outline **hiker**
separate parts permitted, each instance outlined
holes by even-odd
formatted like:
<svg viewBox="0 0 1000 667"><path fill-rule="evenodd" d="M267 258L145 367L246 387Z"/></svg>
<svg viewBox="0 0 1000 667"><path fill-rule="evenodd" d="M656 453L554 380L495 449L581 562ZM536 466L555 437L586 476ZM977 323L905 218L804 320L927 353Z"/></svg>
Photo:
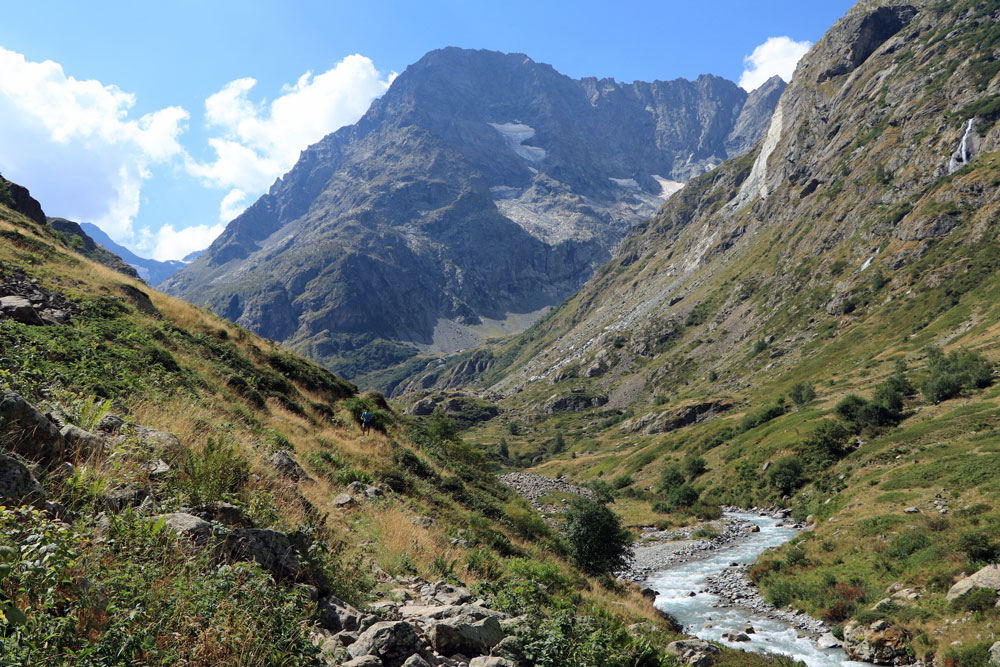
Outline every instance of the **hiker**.
<svg viewBox="0 0 1000 667"><path fill-rule="evenodd" d="M363 435L367 434L371 428L371 424L372 416L369 410L365 409L361 416L361 429Z"/></svg>

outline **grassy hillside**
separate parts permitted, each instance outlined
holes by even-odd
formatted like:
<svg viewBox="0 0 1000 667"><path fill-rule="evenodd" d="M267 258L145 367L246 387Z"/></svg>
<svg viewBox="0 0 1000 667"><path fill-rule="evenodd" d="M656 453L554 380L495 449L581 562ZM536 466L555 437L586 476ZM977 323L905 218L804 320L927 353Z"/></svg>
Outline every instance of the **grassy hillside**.
<svg viewBox="0 0 1000 667"><path fill-rule="evenodd" d="M690 183L621 245L616 256L580 292L520 337L448 361L409 386L434 386L475 354L493 363L472 385L503 408L500 417L473 428L466 437L514 466L572 478L616 495L614 507L633 525L689 523L714 514L719 503L785 505L814 528L763 562L753 575L771 600L841 623L883 619L906 630L912 656L979 666L1000 620L989 598L952 602L944 596L958 578L1000 558L996 508L1000 411L994 368L1000 357L999 131L997 125L996 2L971 2L861 3L804 58L783 98L772 152L728 162ZM856 27L879 5L895 7L907 21L859 62L843 64L843 54L866 48ZM963 138L978 147L963 164L953 157ZM909 592L872 609L901 590Z"/></svg>
<svg viewBox="0 0 1000 667"><path fill-rule="evenodd" d="M420 422L400 416L378 394L363 394L325 370L207 312L161 294L74 253L63 237L6 207L0 205L0 284L5 294L31 294L65 313L64 324L25 324L11 316L0 320L0 390L16 393L57 421L99 434L113 414L125 419L118 433L80 440L58 456L47 455L52 446L12 421L0 423L4 449L26 464L45 491L15 498L9 493L0 510L0 638L3 664L129 665L134 664L248 665L337 664L337 658L323 653L316 598L331 595L365 609L416 576L468 585L495 608L533 618L517 632L535 664L671 665L662 648L678 635L635 589L586 576L569 564L565 543L529 506L496 481L487 458L458 438L451 421L438 415ZM233 555L238 531L271 530L287 538L295 565ZM158 516L187 511L210 517L208 533L190 532ZM776 662L730 651L721 664L762 665ZM375 431L362 438L357 419L366 406L375 413ZM282 451L303 467L298 472L274 463ZM350 484L375 485L382 493L370 499ZM346 490L355 497L346 507L334 501Z"/></svg>

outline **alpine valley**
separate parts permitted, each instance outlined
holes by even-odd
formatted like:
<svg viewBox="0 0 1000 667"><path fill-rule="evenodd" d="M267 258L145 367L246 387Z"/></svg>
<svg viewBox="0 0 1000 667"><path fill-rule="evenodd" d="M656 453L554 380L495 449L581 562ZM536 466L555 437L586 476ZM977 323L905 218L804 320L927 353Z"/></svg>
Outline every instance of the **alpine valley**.
<svg viewBox="0 0 1000 667"><path fill-rule="evenodd" d="M448 48L431 52L400 74L360 121L305 149L295 167L226 228L210 248L153 290L81 225L47 215L22 186L0 181L0 664L350 665L354 667L738 667L851 664L995 667L1000 664L1000 385L1000 0L860 0L802 57L788 86L776 77L749 94L720 77L635 84L567 77L522 55Z"/></svg>

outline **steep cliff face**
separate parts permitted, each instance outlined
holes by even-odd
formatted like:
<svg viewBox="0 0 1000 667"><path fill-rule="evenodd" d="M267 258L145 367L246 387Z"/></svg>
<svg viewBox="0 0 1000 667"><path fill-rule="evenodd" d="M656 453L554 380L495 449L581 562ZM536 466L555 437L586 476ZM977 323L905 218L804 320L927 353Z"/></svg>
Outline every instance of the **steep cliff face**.
<svg viewBox="0 0 1000 667"><path fill-rule="evenodd" d="M342 129L304 151L295 167L227 228L206 254L162 285L166 291L212 307L217 312L264 335L283 341L351 376L408 357L420 349L444 352L471 346L486 336L518 331L577 289L609 255L632 225L653 213L685 180L712 167L760 137L781 82L776 79L750 98L736 84L710 75L687 81L622 84L611 80L573 80L522 55L449 48L432 52L406 70L357 124Z"/></svg>

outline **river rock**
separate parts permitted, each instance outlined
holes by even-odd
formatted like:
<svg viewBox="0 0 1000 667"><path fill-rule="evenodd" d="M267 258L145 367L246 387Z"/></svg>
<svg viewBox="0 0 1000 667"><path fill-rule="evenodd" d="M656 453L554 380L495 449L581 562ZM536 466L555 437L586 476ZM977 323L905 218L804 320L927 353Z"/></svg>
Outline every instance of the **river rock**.
<svg viewBox="0 0 1000 667"><path fill-rule="evenodd" d="M883 621L878 621L870 625L866 625L851 621L844 628L844 649L850 659L878 664L892 665L908 663L907 642L910 634L904 629Z"/></svg>
<svg viewBox="0 0 1000 667"><path fill-rule="evenodd" d="M667 645L667 651L679 657L682 662L693 667L710 667L714 666L715 657L721 653L721 649L717 646L706 641L697 639L689 639L672 642Z"/></svg>
<svg viewBox="0 0 1000 667"><path fill-rule="evenodd" d="M842 642L831 633L827 632L820 636L817 642L817 646L822 649L838 648L842 646Z"/></svg>
<svg viewBox="0 0 1000 667"><path fill-rule="evenodd" d="M946 600L951 601L959 597L969 591L975 588L987 588L995 590L1000 590L1000 565L994 564L985 567L973 574L959 581L950 588L946 596Z"/></svg>

